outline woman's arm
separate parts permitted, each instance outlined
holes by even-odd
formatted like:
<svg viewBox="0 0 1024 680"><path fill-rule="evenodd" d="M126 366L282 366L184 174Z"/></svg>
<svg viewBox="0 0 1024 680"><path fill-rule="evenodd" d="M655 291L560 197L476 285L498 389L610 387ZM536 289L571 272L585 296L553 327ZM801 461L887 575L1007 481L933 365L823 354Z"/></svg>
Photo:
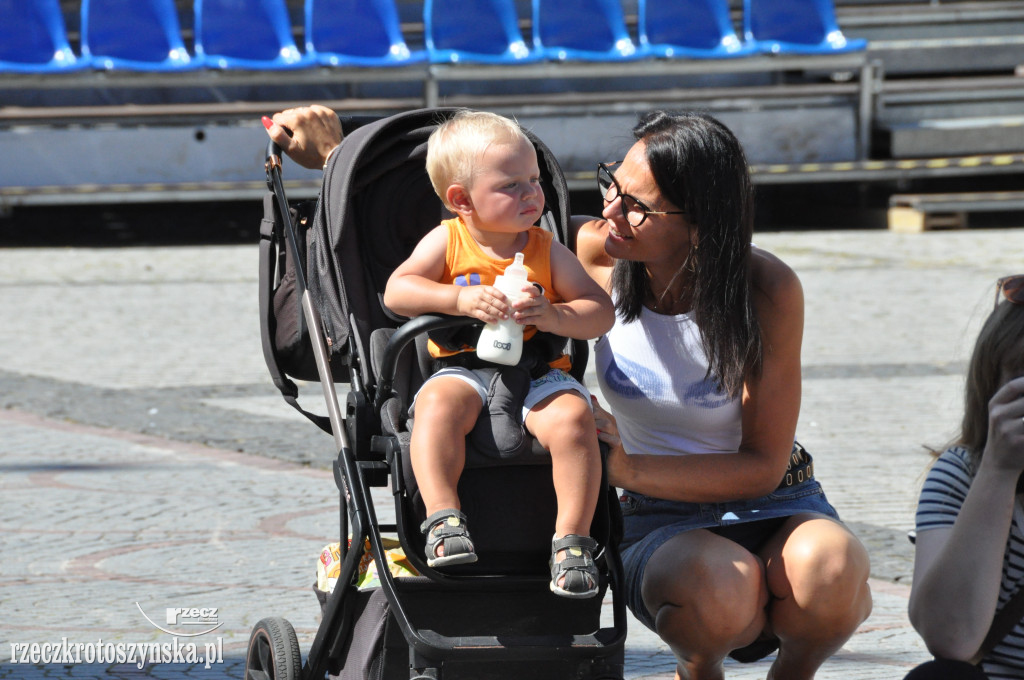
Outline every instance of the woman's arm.
<svg viewBox="0 0 1024 680"><path fill-rule="evenodd" d="M919 532L916 539L914 573L909 608L909 618L931 653L939 657L968 661L980 647L995 614L1002 575L1003 558L1012 515L1015 478L1005 475L994 475L979 470L953 527L942 527Z"/></svg>
<svg viewBox="0 0 1024 680"><path fill-rule="evenodd" d="M995 614L1002 577L1003 562L1012 520L1017 480L1024 465L1024 427L1020 424L1024 413L1024 377L1007 382L990 401L989 435L980 465L953 526L920 531L917 536L914 575L909 607L910 620L934 655L967 661L981 646Z"/></svg>
<svg viewBox="0 0 1024 680"><path fill-rule="evenodd" d="M650 455L614 447L615 435L601 437L614 446L608 461L610 481L614 485L660 498L693 502L715 502L763 496L775 489L784 475L792 448L800 406L801 384L800 357L803 323L803 292L796 274L777 258L761 251L755 251L752 271L755 308L760 323L764 352L761 373L745 379L741 400L743 433L738 451L731 453L671 456ZM607 416L601 415L606 428L609 422Z"/></svg>

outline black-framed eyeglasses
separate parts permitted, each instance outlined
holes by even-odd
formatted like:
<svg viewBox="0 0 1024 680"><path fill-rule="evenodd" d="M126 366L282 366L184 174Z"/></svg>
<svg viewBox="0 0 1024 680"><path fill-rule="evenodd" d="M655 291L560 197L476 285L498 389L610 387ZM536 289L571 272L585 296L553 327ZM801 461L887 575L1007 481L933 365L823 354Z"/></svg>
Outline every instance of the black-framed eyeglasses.
<svg viewBox="0 0 1024 680"><path fill-rule="evenodd" d="M1024 304L1024 274L1019 274L1001 278L997 280L997 286L995 296L994 308L998 306L1000 294L1013 304Z"/></svg>
<svg viewBox="0 0 1024 680"><path fill-rule="evenodd" d="M609 166L619 165L623 161L618 161L611 163L598 163L597 180L599 190L606 206L617 199L621 198L621 209L624 218L630 226L638 227L651 215L685 214L685 211L656 211L651 209L638 199L628 194L623 193Z"/></svg>

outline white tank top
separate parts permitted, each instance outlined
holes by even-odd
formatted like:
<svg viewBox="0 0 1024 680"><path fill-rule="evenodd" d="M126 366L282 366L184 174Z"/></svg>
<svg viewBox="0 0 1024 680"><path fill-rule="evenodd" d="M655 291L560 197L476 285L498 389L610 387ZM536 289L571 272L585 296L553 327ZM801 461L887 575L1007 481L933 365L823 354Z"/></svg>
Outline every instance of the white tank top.
<svg viewBox="0 0 1024 680"><path fill-rule="evenodd" d="M713 376L705 378L708 362L701 346L698 329L690 314L672 316L660 315L644 308L636 321L625 323L618 319L612 329L595 344L595 356L598 381L602 392L617 420L619 432L627 452L666 455L737 452L741 439L741 406L739 397L732 398L717 388Z"/></svg>

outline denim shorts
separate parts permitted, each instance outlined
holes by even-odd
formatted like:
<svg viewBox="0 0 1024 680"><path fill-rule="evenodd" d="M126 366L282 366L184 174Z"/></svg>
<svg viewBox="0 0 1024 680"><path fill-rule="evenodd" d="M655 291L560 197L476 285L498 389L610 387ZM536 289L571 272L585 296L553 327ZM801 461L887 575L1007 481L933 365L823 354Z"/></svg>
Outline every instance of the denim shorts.
<svg viewBox="0 0 1024 680"><path fill-rule="evenodd" d="M805 513L817 513L839 520L838 513L828 501L818 481L811 479L792 486L779 488L767 495L759 498L718 503L694 503L664 500L626 491L620 496L624 533L620 546L626 583L626 604L640 622L655 631L654 620L643 603L641 586L646 564L655 551L677 534L696 529L706 529L734 541L751 552L757 552L789 516Z"/></svg>

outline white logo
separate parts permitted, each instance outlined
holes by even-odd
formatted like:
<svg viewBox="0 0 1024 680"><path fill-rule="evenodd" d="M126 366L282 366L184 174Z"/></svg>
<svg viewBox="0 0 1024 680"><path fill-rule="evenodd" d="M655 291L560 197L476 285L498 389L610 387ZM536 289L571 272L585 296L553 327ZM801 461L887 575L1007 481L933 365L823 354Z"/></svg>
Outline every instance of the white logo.
<svg viewBox="0 0 1024 680"><path fill-rule="evenodd" d="M181 626L194 628L200 626L205 628L197 632L188 632L169 630L159 625L143 611L140 604L136 602L137 607L147 621L160 631L173 635L185 637L195 637L209 633L221 627L223 623L218 621L218 608L174 607L165 609L165 626Z"/></svg>

